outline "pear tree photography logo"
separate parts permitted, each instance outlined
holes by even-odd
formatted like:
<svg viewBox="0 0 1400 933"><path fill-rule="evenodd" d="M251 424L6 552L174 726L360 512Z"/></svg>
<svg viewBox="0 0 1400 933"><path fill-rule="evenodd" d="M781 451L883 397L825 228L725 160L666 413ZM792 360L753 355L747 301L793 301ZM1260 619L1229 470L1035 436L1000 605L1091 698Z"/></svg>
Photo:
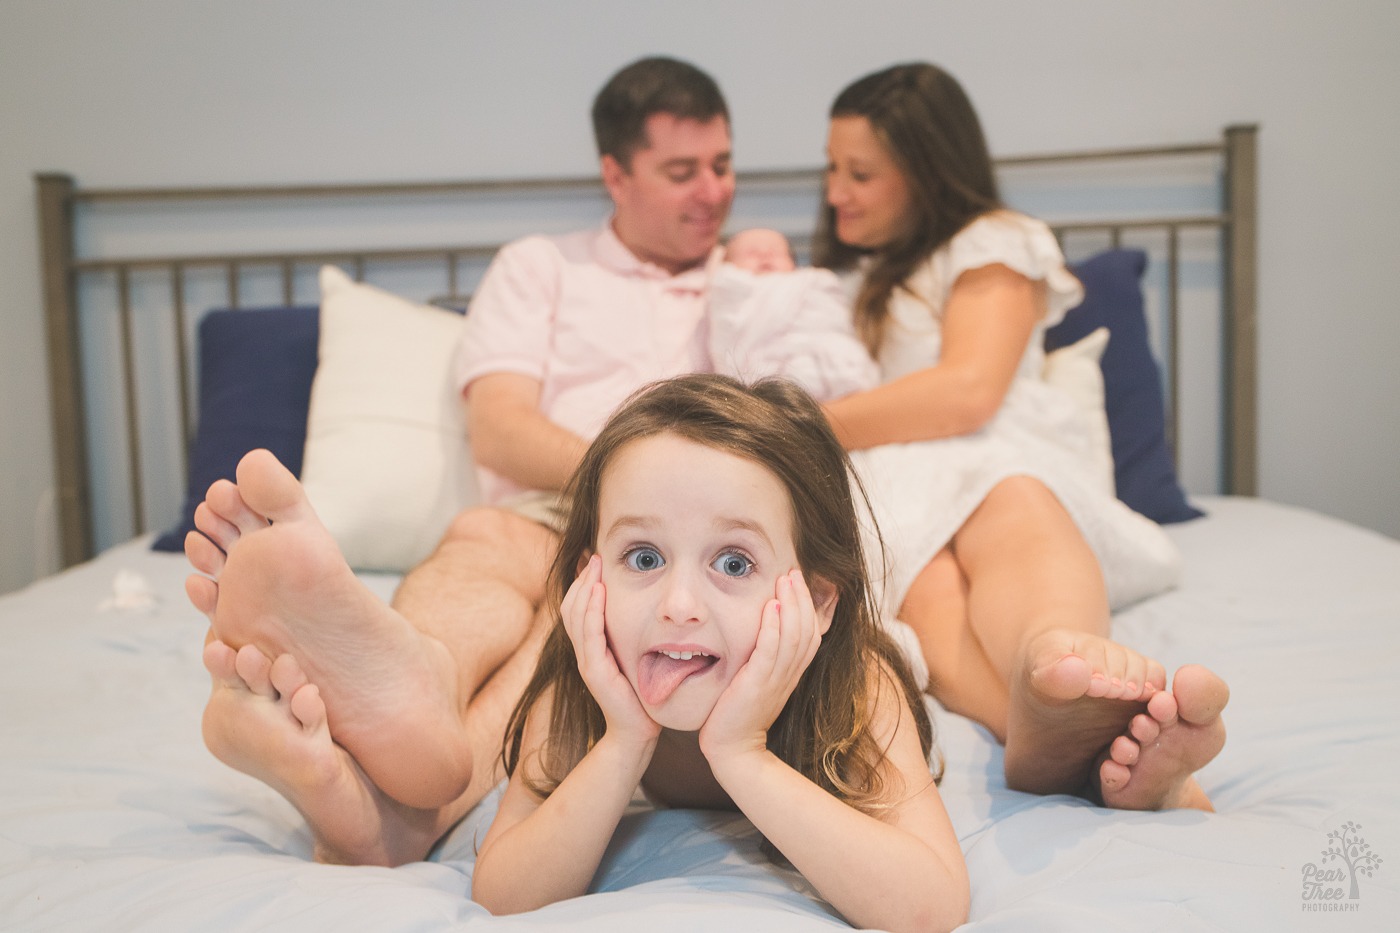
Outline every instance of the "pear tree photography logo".
<svg viewBox="0 0 1400 933"><path fill-rule="evenodd" d="M1360 835L1361 825L1348 820L1338 829L1328 833L1327 848L1322 852L1320 863L1309 862L1302 867L1302 909L1306 911L1355 912L1360 910L1361 889L1360 876L1371 878L1384 861Z"/></svg>

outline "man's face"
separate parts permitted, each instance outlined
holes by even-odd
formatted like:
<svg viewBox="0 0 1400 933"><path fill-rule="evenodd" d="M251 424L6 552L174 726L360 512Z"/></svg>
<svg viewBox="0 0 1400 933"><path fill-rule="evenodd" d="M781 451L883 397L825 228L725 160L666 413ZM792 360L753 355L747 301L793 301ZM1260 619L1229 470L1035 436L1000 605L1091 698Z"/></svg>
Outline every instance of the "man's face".
<svg viewBox="0 0 1400 933"><path fill-rule="evenodd" d="M602 157L602 177L615 205L614 229L622 243L641 259L655 264L675 274L703 263L716 245L734 197L735 185L731 167L731 143L728 122L723 116L702 122L662 113L653 115L646 120L647 145L633 154L629 171L607 154Z"/></svg>

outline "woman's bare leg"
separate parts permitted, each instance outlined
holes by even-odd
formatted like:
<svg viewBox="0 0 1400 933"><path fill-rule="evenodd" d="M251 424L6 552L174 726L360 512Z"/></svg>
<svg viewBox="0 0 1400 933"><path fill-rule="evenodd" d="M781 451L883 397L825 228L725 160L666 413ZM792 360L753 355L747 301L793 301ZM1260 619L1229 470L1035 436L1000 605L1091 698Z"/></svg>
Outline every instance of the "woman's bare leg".
<svg viewBox="0 0 1400 933"><path fill-rule="evenodd" d="M929 692L947 709L978 722L991 731L999 742L1005 744L1009 702L1008 683L992 665L969 620L968 585L961 567L950 550L944 549L937 554L914 581L901 607L899 617L916 632L930 673Z"/></svg>
<svg viewBox="0 0 1400 933"><path fill-rule="evenodd" d="M1077 793L1104 800L1112 807L1210 806L1191 774L1224 744L1219 712L1229 694L1221 681L1202 669L1193 670L1190 682L1214 685L1193 691L1211 699L1189 702L1201 723L1188 730L1161 723L1178 747L1171 755L1144 748L1131 729L1144 733L1149 699L1166 690L1165 673L1158 663L1108 639L1109 613L1104 585L1096 558L1057 499L1038 481L1019 476L1000 483L916 582L905 605L905 619L919 634L937 683L931 690L950 707L973 717L1005 742L1008 786L1037 793ZM1134 793L1122 793L1131 773Z"/></svg>

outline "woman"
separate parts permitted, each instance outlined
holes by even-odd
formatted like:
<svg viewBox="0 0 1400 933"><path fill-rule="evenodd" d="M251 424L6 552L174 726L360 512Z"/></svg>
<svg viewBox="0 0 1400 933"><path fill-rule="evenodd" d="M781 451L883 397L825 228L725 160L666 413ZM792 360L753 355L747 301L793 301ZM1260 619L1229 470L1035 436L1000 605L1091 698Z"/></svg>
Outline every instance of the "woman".
<svg viewBox="0 0 1400 933"><path fill-rule="evenodd" d="M884 371L881 387L830 403L827 416L870 487L893 558L885 600L919 635L935 695L946 707L982 723L1006 746L1005 769L1010 787L1040 793L1077 793L1119 808L1211 807L1192 775L1224 744L1220 714L1229 692L1217 676L1194 665L1177 672L1169 691L1162 666L1108 639L1110 600L1117 606L1171 586L1180 568L1175 550L1158 527L1125 507L1093 479L1084 432L1072 402L1040 379L1043 331L1083 298L1053 236L1043 224L1002 206L978 117L956 79L931 64L906 64L868 75L843 90L831 108L825 209L817 238L816 264L854 274L856 324Z"/></svg>

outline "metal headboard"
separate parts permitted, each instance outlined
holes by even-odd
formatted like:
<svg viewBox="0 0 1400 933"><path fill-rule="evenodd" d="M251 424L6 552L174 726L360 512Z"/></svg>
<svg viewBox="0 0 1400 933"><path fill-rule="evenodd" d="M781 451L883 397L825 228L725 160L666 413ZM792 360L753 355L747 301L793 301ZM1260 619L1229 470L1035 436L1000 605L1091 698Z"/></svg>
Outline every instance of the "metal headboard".
<svg viewBox="0 0 1400 933"><path fill-rule="evenodd" d="M501 244L496 242L436 246L90 258L78 254L76 233L86 211L109 204L150 205L169 202L291 202L312 200L489 195L510 197L542 193L604 196L597 178L569 178L336 185L83 189L67 174L36 175L62 563L65 567L93 556L93 503L80 342L79 284L86 276L109 275L115 282L131 501L136 533L144 532L141 427L138 414L131 292L132 274L156 271L166 274L177 341L179 412L186 438L192 428L189 349L186 340L186 275L193 270L222 269L228 306L239 307L241 274L251 268L272 269L280 278L283 303L293 304L298 270L330 262L346 264L359 279L370 263L440 261L444 266L450 294L459 294L459 270L464 263L486 261ZM1218 213L1051 223L1059 236L1105 232L1116 246L1128 232L1157 231L1167 235L1168 320L1172 329L1168 365L1173 417L1176 409L1178 243L1183 230L1212 227L1220 231L1225 285L1223 303L1226 370L1223 417L1226 437L1224 492L1253 496L1256 488L1256 126L1228 127L1218 143L1021 156L997 160L999 168L1208 156L1220 159L1223 198ZM740 189L820 189L818 169L739 173Z"/></svg>

